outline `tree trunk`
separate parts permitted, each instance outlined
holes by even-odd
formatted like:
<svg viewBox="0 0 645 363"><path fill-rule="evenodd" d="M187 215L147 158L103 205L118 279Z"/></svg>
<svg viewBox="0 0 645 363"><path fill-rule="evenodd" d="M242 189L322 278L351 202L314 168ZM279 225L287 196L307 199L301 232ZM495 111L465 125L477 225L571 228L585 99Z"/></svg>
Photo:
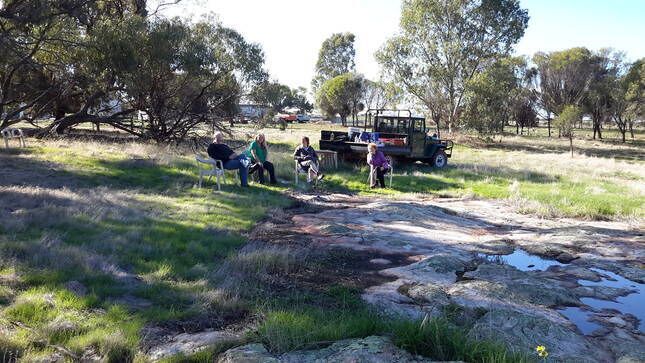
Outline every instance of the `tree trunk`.
<svg viewBox="0 0 645 363"><path fill-rule="evenodd" d="M516 135L519 135L519 124L516 120Z"/></svg>
<svg viewBox="0 0 645 363"><path fill-rule="evenodd" d="M570 142L570 146L571 156L573 159L574 155L573 141L573 137L571 134L569 137Z"/></svg>
<svg viewBox="0 0 645 363"><path fill-rule="evenodd" d="M629 129L631 136L632 139L634 139L634 138L633 121L628 121Z"/></svg>
<svg viewBox="0 0 645 363"><path fill-rule="evenodd" d="M549 115L547 117L547 123L548 133L548 137L551 137L551 121L550 112Z"/></svg>

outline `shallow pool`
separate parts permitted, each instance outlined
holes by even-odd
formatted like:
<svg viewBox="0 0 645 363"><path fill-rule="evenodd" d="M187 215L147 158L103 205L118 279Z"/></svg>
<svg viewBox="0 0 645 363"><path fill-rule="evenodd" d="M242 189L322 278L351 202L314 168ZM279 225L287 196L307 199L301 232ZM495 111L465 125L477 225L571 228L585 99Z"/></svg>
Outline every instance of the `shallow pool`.
<svg viewBox="0 0 645 363"><path fill-rule="evenodd" d="M504 255L478 254L478 257L493 263L505 264L513 266L522 271L543 271L552 266L562 266L566 265L555 260L543 258L529 253L524 250L517 248L512 254Z"/></svg>

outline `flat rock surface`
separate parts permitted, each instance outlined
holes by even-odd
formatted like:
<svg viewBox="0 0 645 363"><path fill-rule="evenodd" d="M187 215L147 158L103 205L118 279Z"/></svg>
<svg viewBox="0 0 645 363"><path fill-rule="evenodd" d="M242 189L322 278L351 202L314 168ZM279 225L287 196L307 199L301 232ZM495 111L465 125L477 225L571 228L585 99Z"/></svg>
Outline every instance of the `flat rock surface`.
<svg viewBox="0 0 645 363"><path fill-rule="evenodd" d="M325 348L312 350L295 351L280 355L271 355L262 344L250 344L230 349L219 356L217 363L231 363L235 362L254 363L321 363L325 362L344 363L388 363L393 362L410 363L433 362L423 357L414 356L404 350L398 348L391 342L389 338L377 336L370 336L362 339L354 339L338 341Z"/></svg>
<svg viewBox="0 0 645 363"><path fill-rule="evenodd" d="M505 202L461 199L411 200L352 200L344 196L329 195L302 198L321 207L322 212L294 215L292 230L306 234L317 248L339 246L361 251L379 252L384 255L403 254L411 257L411 262L403 265L373 264L380 274L390 277L392 281L368 288L362 297L388 314L419 318L442 315L444 309L457 307L470 328L470 336L504 342L511 348L533 354L536 345L545 345L554 361L645 361L645 338L642 317L644 307L623 311L591 306L590 301L619 302L631 296L632 303L642 301L642 287L645 280L645 240L642 221L587 221L568 218L548 219L517 213ZM562 313L568 308L584 315L582 319ZM623 287L616 283L620 279L627 281ZM586 331L585 324L594 328Z"/></svg>
<svg viewBox="0 0 645 363"><path fill-rule="evenodd" d="M239 336L228 332L218 331L202 331L204 332L192 333L187 333L177 334L164 344L154 347L148 352L148 356L153 360L157 360L179 354L189 355L197 352L215 344L233 340L239 339Z"/></svg>

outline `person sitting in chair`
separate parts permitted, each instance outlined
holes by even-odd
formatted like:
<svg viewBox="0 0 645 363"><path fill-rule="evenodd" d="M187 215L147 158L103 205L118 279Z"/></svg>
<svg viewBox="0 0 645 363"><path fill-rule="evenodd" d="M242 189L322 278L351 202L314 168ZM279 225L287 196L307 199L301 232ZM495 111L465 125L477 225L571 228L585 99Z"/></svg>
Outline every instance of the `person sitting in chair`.
<svg viewBox="0 0 645 363"><path fill-rule="evenodd" d="M314 180L320 180L324 178L324 174L320 172L318 157L314 149L310 145L308 137L304 136L301 140L301 145L297 147L294 153L294 158L298 163L299 166L302 170L307 172L307 182L311 183Z"/></svg>
<svg viewBox="0 0 645 363"><path fill-rule="evenodd" d="M239 155L233 151L230 147L223 143L223 134L220 132L216 132L214 136L214 141L208 146L207 153L213 159L222 161L224 169L231 170L238 169L242 187L248 187L248 167L250 162L246 155L243 154Z"/></svg>
<svg viewBox="0 0 645 363"><path fill-rule="evenodd" d="M368 146L367 163L372 166L371 170L372 174L370 178L371 183L370 188L377 188L377 181L381 188L385 188L385 184L384 177L391 169L389 164L386 158L382 152L378 150L376 143L369 143Z"/></svg>
<svg viewBox="0 0 645 363"><path fill-rule="evenodd" d="M263 133L259 133L251 144L247 150L250 160L251 158L252 165L249 170L250 175L257 170L260 184L265 184L265 179L264 174L265 170L268 172L270 180L270 184L277 184L274 169L274 165L268 159L268 150L265 136Z"/></svg>

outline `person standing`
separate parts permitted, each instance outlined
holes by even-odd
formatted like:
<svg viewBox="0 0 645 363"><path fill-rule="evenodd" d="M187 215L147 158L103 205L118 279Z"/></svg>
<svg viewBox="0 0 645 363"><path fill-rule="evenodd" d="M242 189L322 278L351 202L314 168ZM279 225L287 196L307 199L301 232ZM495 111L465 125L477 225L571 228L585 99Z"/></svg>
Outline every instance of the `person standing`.
<svg viewBox="0 0 645 363"><path fill-rule="evenodd" d="M270 180L270 184L274 185L278 183L275 176L274 165L268 159L268 149L266 139L264 133L259 133L251 144L247 150L250 160L251 158L252 165L249 170L250 175L257 170L260 184L265 184L265 179L264 174L265 170L268 172Z"/></svg>
<svg viewBox="0 0 645 363"><path fill-rule="evenodd" d="M220 132L216 132L214 136L214 141L208 146L207 153L213 159L222 161L224 169L231 170L237 169L239 172L241 184L242 187L248 187L248 167L250 162L246 155L242 154L239 155L233 151L230 147L223 143L223 134Z"/></svg>
<svg viewBox="0 0 645 363"><path fill-rule="evenodd" d="M318 157L314 149L310 145L308 136L304 136L301 140L301 144L296 149L293 154L294 158L298 163L299 167L303 170L307 172L307 182L311 183L314 180L321 180L325 177L320 171Z"/></svg>
<svg viewBox="0 0 645 363"><path fill-rule="evenodd" d="M367 162L371 167L371 175L370 179L371 183L370 188L377 188L377 181L381 188L385 188L385 184L384 177L390 170L390 166L384 154L380 151L375 143L369 143L368 146Z"/></svg>

